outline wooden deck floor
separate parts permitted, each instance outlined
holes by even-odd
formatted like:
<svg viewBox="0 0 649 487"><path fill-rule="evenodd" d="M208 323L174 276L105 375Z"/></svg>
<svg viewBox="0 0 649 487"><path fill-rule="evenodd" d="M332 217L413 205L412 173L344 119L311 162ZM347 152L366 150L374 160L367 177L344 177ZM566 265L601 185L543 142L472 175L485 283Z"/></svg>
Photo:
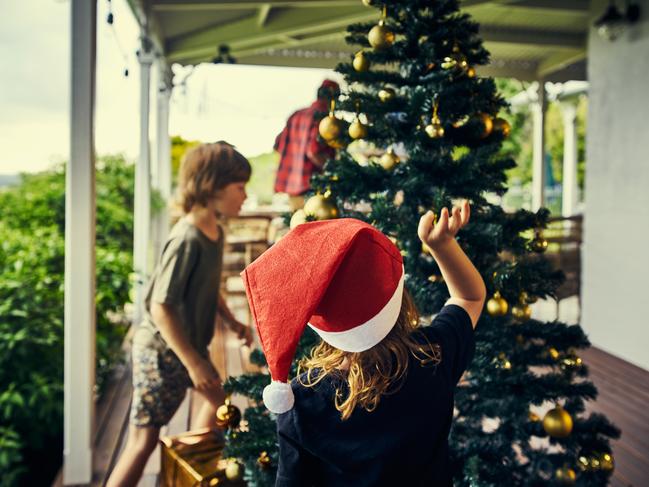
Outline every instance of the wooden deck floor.
<svg viewBox="0 0 649 487"><path fill-rule="evenodd" d="M616 467L610 484L615 487L649 487L649 416L646 406L649 402L649 372L596 348L592 348L582 353L582 357L590 372L590 378L598 388L599 394L597 402L587 404L587 410L603 413L622 430L622 438L612 443ZM130 371L125 367L117 372L112 387L98 406L95 450L93 487L103 486L123 446L127 427L131 392ZM220 374L237 375L250 367L236 337L226 334L221 342L225 348L212 351ZM192 428L192 418L200 406L200 398L188 394L179 410L162 434L177 434ZM160 468L160 452L156 449L147 466L139 487L152 487L157 485ZM241 321L247 322L247 304L243 295L234 295L228 297L229 306ZM557 309L552 303L540 304L534 310L535 317L553 319ZM574 323L575 304L567 301L561 308L561 320ZM245 398L235 397L232 401L243 410L247 405ZM55 485L61 485L59 478Z"/></svg>

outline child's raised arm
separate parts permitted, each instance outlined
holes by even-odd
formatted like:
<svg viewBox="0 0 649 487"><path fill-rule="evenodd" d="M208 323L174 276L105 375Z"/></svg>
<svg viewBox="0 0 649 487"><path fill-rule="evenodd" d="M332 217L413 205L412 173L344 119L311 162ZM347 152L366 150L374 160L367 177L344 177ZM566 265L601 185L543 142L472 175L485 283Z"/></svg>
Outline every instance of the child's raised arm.
<svg viewBox="0 0 649 487"><path fill-rule="evenodd" d="M462 208L454 207L450 216L447 208L441 209L439 221L435 222L435 215L431 210L421 217L418 229L418 235L422 242L428 246L441 271L448 288L451 297L446 303L460 305L469 314L474 329L482 311L486 295L486 290L484 282L478 271L461 248L455 239L457 232L468 223L470 215L469 203L465 200L462 204Z"/></svg>

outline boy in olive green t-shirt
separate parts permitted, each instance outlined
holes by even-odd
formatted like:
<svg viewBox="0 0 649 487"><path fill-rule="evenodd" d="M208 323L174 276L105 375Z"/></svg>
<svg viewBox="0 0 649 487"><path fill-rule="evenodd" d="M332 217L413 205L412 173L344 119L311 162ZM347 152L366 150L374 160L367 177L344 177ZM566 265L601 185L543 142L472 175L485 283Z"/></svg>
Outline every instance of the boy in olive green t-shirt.
<svg viewBox="0 0 649 487"><path fill-rule="evenodd" d="M133 395L127 444L107 483L107 487L136 485L150 455L157 444L160 428L168 423L184 399L187 388L192 387L206 399L196 421L196 427L214 427L215 410L224 402L225 396L220 378L209 358L207 347L213 336L217 310L233 330L250 345L252 341L252 331L233 317L219 291L225 235L218 219L237 216L246 197L245 186L252 172L249 162L228 143L218 142L213 144L203 144L189 151L181 165L178 185L180 205L185 213L171 231L149 285L145 302L146 318L135 333L132 350L133 372Z"/></svg>

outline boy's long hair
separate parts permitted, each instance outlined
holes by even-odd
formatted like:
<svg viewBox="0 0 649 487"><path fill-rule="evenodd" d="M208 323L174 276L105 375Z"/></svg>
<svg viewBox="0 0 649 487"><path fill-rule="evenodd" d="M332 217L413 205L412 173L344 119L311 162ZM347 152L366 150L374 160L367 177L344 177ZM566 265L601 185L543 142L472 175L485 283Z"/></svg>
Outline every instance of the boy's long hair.
<svg viewBox="0 0 649 487"><path fill-rule="evenodd" d="M335 407L341 414L342 421L348 419L358 405L368 411L373 411L378 405L383 395L395 393L401 387L408 370L410 354L423 365L436 365L442 359L439 345L430 343L417 329L419 321L418 312L409 293L404 289L401 309L395 325L387 336L379 343L368 350L361 352L347 352L336 348L323 341L312 349L311 356L300 360L298 367L298 382L307 387L312 387L329 375L335 375L344 379L347 387L346 397L341 388L336 388L335 399ZM348 367L344 370L338 369L346 360Z"/></svg>
<svg viewBox="0 0 649 487"><path fill-rule="evenodd" d="M202 144L189 150L183 158L179 172L179 182L177 192L177 204L184 213L188 213L196 203L207 207L208 200L213 197L215 192L224 188L229 184L239 182L247 182L251 174L251 166L248 160L242 155L230 144L223 141Z"/></svg>

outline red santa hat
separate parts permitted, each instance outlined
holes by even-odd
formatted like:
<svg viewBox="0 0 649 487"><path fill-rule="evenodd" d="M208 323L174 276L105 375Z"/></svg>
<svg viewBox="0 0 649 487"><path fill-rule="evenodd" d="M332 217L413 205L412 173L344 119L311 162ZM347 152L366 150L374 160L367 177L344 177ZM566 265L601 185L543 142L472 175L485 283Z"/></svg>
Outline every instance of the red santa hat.
<svg viewBox="0 0 649 487"><path fill-rule="evenodd" d="M329 344L344 351L357 352L368 350L385 338L395 324L401 308L404 282L403 258L396 246L379 230L359 220L347 218L306 223L298 226L263 254L242 272L247 295L268 364L272 382L264 389L263 402L270 411L280 414L291 409L294 403L293 391L287 382L290 368L300 337L307 324Z"/></svg>

